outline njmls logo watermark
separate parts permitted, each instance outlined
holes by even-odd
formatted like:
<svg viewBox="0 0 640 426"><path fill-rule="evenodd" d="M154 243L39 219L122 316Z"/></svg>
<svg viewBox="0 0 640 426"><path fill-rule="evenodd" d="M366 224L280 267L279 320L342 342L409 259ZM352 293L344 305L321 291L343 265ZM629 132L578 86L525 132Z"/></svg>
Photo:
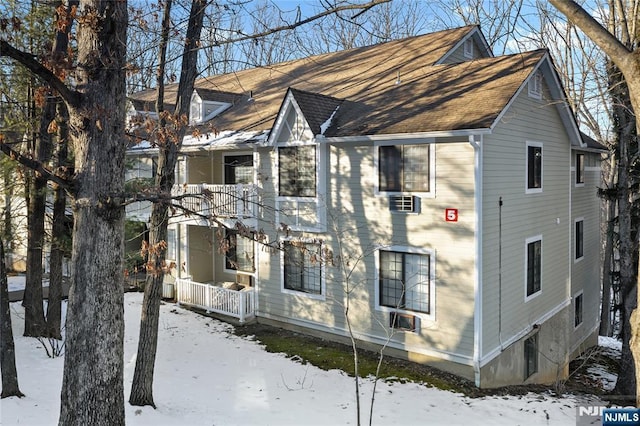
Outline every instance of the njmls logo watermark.
<svg viewBox="0 0 640 426"><path fill-rule="evenodd" d="M633 406L621 406L613 405L607 406L603 404L601 405L578 405L576 408L576 426L585 426L589 425L606 426L640 426L640 410Z"/></svg>

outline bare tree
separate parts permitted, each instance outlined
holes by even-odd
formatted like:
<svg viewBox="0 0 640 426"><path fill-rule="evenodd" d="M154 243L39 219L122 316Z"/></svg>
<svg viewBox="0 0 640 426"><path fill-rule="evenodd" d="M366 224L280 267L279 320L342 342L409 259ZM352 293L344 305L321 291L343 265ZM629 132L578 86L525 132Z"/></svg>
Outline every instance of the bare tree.
<svg viewBox="0 0 640 426"><path fill-rule="evenodd" d="M632 390L636 397L636 403L640 404L640 398L638 382L640 375L634 373L640 369L640 318L637 309L637 267L634 257L636 241L632 241L631 208L635 195L631 188L630 166L638 154L631 149L637 149L637 136L640 132L640 117L637 113L640 109L640 48L637 37L638 31L637 25L640 20L638 7L618 0L609 1L610 13L617 18L616 32L609 31L575 1L567 0L550 0L551 4L555 7L584 32L595 43L600 47L619 71L628 91L629 107L635 111L635 133L618 141L618 182L620 194L618 198L618 221L620 240L620 285L626 296L624 302L625 315L629 315L630 329L628 334L623 333L623 367L618 380L627 383L625 392ZM628 353L633 354L633 364L629 359Z"/></svg>
<svg viewBox="0 0 640 426"><path fill-rule="evenodd" d="M68 190L74 212L74 223L71 270L72 280L67 313L66 334L66 349L59 424L115 425L124 424L123 370L123 338L124 330L123 307L123 252L124 210L122 199L124 184L125 132L124 134L127 7L126 3L103 0L82 0L69 18L79 23L76 35L77 56L72 69L69 63L53 63L51 68L36 60L33 54L19 50L4 39L0 39L0 55L11 58L47 83L64 100L69 112L69 134L74 156L74 172L71 176L62 171L52 171L39 162L20 154L5 143L0 144L1 150ZM73 87L66 84L63 76L51 70L58 68L73 73Z"/></svg>

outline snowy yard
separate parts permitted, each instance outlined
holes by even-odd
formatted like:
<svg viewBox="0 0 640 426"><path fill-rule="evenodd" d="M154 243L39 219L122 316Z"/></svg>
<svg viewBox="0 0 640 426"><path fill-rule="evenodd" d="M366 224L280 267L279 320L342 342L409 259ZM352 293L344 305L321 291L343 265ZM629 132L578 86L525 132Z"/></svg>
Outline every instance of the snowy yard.
<svg viewBox="0 0 640 426"><path fill-rule="evenodd" d="M127 424L132 425L335 425L356 424L353 378L337 370L326 371L288 359L283 354L267 353L259 343L233 334L232 326L167 303L162 305L154 393L157 409L126 406ZM569 396L560 398L545 394L530 394L523 396L474 398L413 383L389 383L379 382L377 392L372 425L478 425L576 425L576 404L584 403L584 397ZM63 358L49 359L38 340L23 337L23 310L19 303L12 303L12 310L20 388L27 397L3 399L1 403L0 425L52 425L57 423L63 362ZM126 293L125 298L125 396L128 397L135 361L142 293ZM367 424L372 381L364 379L362 388L363 424Z"/></svg>

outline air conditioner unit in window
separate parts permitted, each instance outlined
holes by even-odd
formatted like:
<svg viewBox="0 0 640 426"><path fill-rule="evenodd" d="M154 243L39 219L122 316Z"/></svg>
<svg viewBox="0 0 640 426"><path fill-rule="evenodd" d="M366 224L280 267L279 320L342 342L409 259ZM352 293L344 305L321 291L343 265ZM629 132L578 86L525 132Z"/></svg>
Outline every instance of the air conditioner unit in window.
<svg viewBox="0 0 640 426"><path fill-rule="evenodd" d="M416 332L420 324L419 323L418 319L413 315L406 314L395 312L390 312L390 328L397 330L410 331Z"/></svg>
<svg viewBox="0 0 640 426"><path fill-rule="evenodd" d="M389 196L389 207L392 212L419 213L420 209L420 198L416 196L399 195L395 196Z"/></svg>

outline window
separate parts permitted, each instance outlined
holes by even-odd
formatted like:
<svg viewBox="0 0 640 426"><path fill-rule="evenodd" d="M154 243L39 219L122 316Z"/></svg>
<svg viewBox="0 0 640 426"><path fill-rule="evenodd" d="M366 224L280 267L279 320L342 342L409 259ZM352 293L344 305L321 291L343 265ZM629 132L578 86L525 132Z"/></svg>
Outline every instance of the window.
<svg viewBox="0 0 640 426"><path fill-rule="evenodd" d="M528 95L533 98L538 99L542 99L542 75L538 70L530 79L528 85Z"/></svg>
<svg viewBox="0 0 640 426"><path fill-rule="evenodd" d="M430 301L431 270L430 255L387 251L380 251L379 290L379 302L381 306L410 311L425 313L429 314L431 310Z"/></svg>
<svg viewBox="0 0 640 426"><path fill-rule="evenodd" d="M576 295L574 299L574 327L578 327L583 321L583 293L579 293L581 294Z"/></svg>
<svg viewBox="0 0 640 426"><path fill-rule="evenodd" d="M253 156L249 154L250 155L228 155L224 157L224 180L225 184L249 184L253 182Z"/></svg>
<svg viewBox="0 0 640 426"><path fill-rule="evenodd" d="M527 143L527 159L526 163L527 179L527 192L540 192L542 189L542 175L543 159L542 144Z"/></svg>
<svg viewBox="0 0 640 426"><path fill-rule="evenodd" d="M580 219L575 221L575 240L574 244L575 260L583 258L584 254L584 221Z"/></svg>
<svg viewBox="0 0 640 426"><path fill-rule="evenodd" d="M474 51L474 47L473 40L469 39L464 42L464 57L467 58L473 58Z"/></svg>
<svg viewBox="0 0 640 426"><path fill-rule="evenodd" d="M542 254L542 241L541 237L537 237L527 242L526 247L526 297L530 297L541 290Z"/></svg>
<svg viewBox="0 0 640 426"><path fill-rule="evenodd" d="M316 146L296 146L294 147L282 147L278 148L279 175L279 196L306 197L315 197L316 193Z"/></svg>
<svg viewBox="0 0 640 426"><path fill-rule="evenodd" d="M580 153L576 153L576 166L575 164L576 171L576 184L584 184L584 180L585 158L585 154Z"/></svg>
<svg viewBox="0 0 640 426"><path fill-rule="evenodd" d="M405 145L379 146L379 185L380 191L401 192L430 192L429 159L429 145L425 144L417 144L415 145Z"/></svg>
<svg viewBox="0 0 640 426"><path fill-rule="evenodd" d="M254 244L253 239L240 235L236 231L226 230L225 237L226 242L225 265L225 269L246 272L254 272Z"/></svg>
<svg viewBox="0 0 640 426"><path fill-rule="evenodd" d="M322 275L320 245L318 244L306 243L298 241L284 241L284 289L320 295L322 294Z"/></svg>
<svg viewBox="0 0 640 426"><path fill-rule="evenodd" d="M532 336L528 338L524 341L524 351L525 373L525 379L529 377L538 371L538 335L537 333Z"/></svg>
<svg viewBox="0 0 640 426"><path fill-rule="evenodd" d="M166 258L169 260L177 260L177 240L176 229L168 228L167 231L167 247Z"/></svg>

